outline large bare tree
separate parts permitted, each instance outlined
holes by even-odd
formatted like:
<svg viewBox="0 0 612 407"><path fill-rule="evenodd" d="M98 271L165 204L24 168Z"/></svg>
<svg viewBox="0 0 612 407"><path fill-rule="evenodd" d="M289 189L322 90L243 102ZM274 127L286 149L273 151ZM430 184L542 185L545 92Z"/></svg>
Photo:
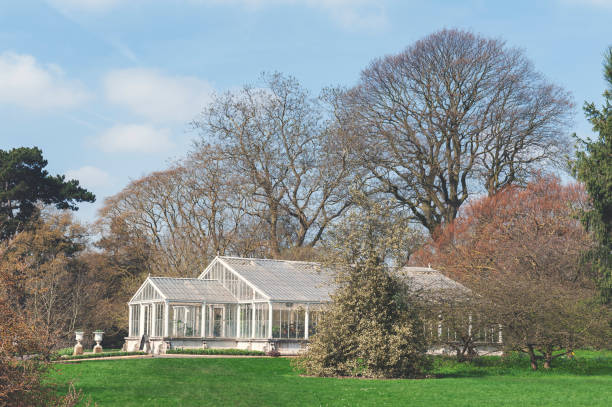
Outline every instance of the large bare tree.
<svg viewBox="0 0 612 407"><path fill-rule="evenodd" d="M118 230L127 230L134 238L141 239L150 247L148 268L158 273L188 276L198 274L215 254L231 253L245 255L254 253L248 251L254 246L247 242L251 234L243 232L252 226L244 207L244 197L237 191L241 188L228 173L232 171L226 167L227 162L219 158L217 151L202 145L198 150L165 171L156 172L132 182L118 194L107 199L99 215L104 237L117 231L111 225L119 223L125 225Z"/></svg>
<svg viewBox="0 0 612 407"><path fill-rule="evenodd" d="M392 195L404 206L410 209L413 217L432 233L440 224L450 222L457 216L458 210L471 194L487 192L489 196L507 185L525 182L534 170L557 158L561 158L568 145L566 130L572 110L571 98L563 89L548 82L537 72L521 50L507 47L502 40L484 38L466 31L443 30L430 35L410 46L400 53L375 60L362 72L358 86L341 93L334 103L340 116L352 134L350 141L357 159L370 174L374 191Z"/></svg>
<svg viewBox="0 0 612 407"><path fill-rule="evenodd" d="M268 249L271 255L278 257L285 248L312 247L320 240L325 229L350 205L349 188L351 171L346 158L348 152L330 135L338 129L323 108L319 100L311 97L305 89L293 78L277 74L263 75L263 87L258 88L247 86L238 92L231 92L218 96L213 102L193 124L201 133L202 143L209 143L222 154L231 170L225 177L235 179L240 186L240 193L247 198L246 212L266 225Z"/></svg>

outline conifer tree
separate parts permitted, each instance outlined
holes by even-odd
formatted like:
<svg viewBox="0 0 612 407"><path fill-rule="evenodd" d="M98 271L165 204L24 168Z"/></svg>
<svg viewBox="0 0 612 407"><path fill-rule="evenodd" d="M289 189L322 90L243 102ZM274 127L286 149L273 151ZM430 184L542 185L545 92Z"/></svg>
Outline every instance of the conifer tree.
<svg viewBox="0 0 612 407"><path fill-rule="evenodd" d="M22 230L29 221L36 219L39 214L39 204L48 205L53 205L58 209L66 209L77 210L77 202L95 202L95 195L80 186L78 180L66 180L64 175L51 176L45 168L48 162L43 158L42 151L38 148L19 147L6 151L0 149L0 241L11 238L14 234Z"/></svg>
<svg viewBox="0 0 612 407"><path fill-rule="evenodd" d="M597 276L601 292L602 300L607 303L612 302L612 46L607 51L604 66L604 76L609 87L603 92L604 102L602 108L597 108L594 103L586 103L584 107L586 116L593 126L593 130L598 133L598 138L594 140L588 139L582 143L583 149L578 152L573 167L574 174L585 186L591 198L592 207L582 212L581 220L584 225L594 236L598 243L597 247L587 253L587 257L592 263Z"/></svg>

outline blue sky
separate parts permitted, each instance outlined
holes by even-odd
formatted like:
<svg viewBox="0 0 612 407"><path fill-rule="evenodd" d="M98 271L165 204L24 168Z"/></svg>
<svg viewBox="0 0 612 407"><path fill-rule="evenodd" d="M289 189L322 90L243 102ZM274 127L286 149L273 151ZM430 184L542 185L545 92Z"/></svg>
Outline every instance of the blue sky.
<svg viewBox="0 0 612 407"><path fill-rule="evenodd" d="M121 190L131 180L163 167L186 152L195 136L187 124L207 104L213 92L221 92L255 81L261 71L278 71L295 76L315 94L328 85L353 85L362 69L374 58L398 52L420 38L442 28L465 28L486 36L505 39L508 45L523 48L538 70L550 80L572 92L577 106L574 129L581 137L591 133L580 108L585 100L600 102L604 84L601 67L603 51L612 44L612 0L455 1L292 0L4 0L0 6L0 149L22 146L42 147L52 173L63 173L78 179L98 196L98 203L83 205L78 217L90 221L104 198Z"/></svg>

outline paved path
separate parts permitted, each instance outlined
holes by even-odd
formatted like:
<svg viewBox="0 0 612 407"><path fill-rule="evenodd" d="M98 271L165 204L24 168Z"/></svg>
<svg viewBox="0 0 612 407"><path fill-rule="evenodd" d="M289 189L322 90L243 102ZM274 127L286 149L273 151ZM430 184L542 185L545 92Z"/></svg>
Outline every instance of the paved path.
<svg viewBox="0 0 612 407"><path fill-rule="evenodd" d="M116 356L104 357L90 358L72 359L68 359L62 360L62 359L54 361L53 363L72 363L84 361L107 360L131 359L151 358L153 356L146 354L148 355L138 355Z"/></svg>
<svg viewBox="0 0 612 407"><path fill-rule="evenodd" d="M148 354L146 355L138 355L120 356L104 357L92 358L72 359L60 360L54 361L54 363L76 363L84 361L109 360L131 359L154 358L270 358L270 356L260 355L262 356L252 355L201 355L179 354L175 354L153 355ZM279 356L282 357L295 357L293 356Z"/></svg>

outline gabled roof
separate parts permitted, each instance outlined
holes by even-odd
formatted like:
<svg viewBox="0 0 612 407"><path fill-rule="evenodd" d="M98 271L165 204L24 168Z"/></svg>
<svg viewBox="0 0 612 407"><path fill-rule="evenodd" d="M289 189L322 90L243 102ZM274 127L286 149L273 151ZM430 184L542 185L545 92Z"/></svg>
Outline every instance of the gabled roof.
<svg viewBox="0 0 612 407"><path fill-rule="evenodd" d="M161 293L167 300L181 301L191 301L224 302L233 302L235 299L230 292L217 281L213 280L206 280L191 278L148 277L151 282Z"/></svg>
<svg viewBox="0 0 612 407"><path fill-rule="evenodd" d="M422 267L404 267L398 270L399 275L408 280L411 290L416 291L435 292L448 291L446 290L466 293L470 293L469 289L461 284L447 277L439 271L434 269Z"/></svg>
<svg viewBox="0 0 612 407"><path fill-rule="evenodd" d="M208 269L215 264L219 264L238 275L271 301L286 302L326 302L330 300L330 295L336 288L332 272L318 263L297 261L228 257L224 256L215 258L207 268ZM149 277L133 297L132 302L146 285L150 284L162 295L164 300L177 301L189 301L215 303L231 303L237 300L218 280L202 279L206 271L198 278ZM461 284L443 275L440 271L422 267L404 267L395 271L408 282L411 290L435 295L450 291L469 294L470 290Z"/></svg>
<svg viewBox="0 0 612 407"><path fill-rule="evenodd" d="M323 269L319 263L295 261L230 257L217 257L220 262L241 276L273 301L302 302L317 302L330 300L330 292L334 291L333 277L330 271Z"/></svg>

